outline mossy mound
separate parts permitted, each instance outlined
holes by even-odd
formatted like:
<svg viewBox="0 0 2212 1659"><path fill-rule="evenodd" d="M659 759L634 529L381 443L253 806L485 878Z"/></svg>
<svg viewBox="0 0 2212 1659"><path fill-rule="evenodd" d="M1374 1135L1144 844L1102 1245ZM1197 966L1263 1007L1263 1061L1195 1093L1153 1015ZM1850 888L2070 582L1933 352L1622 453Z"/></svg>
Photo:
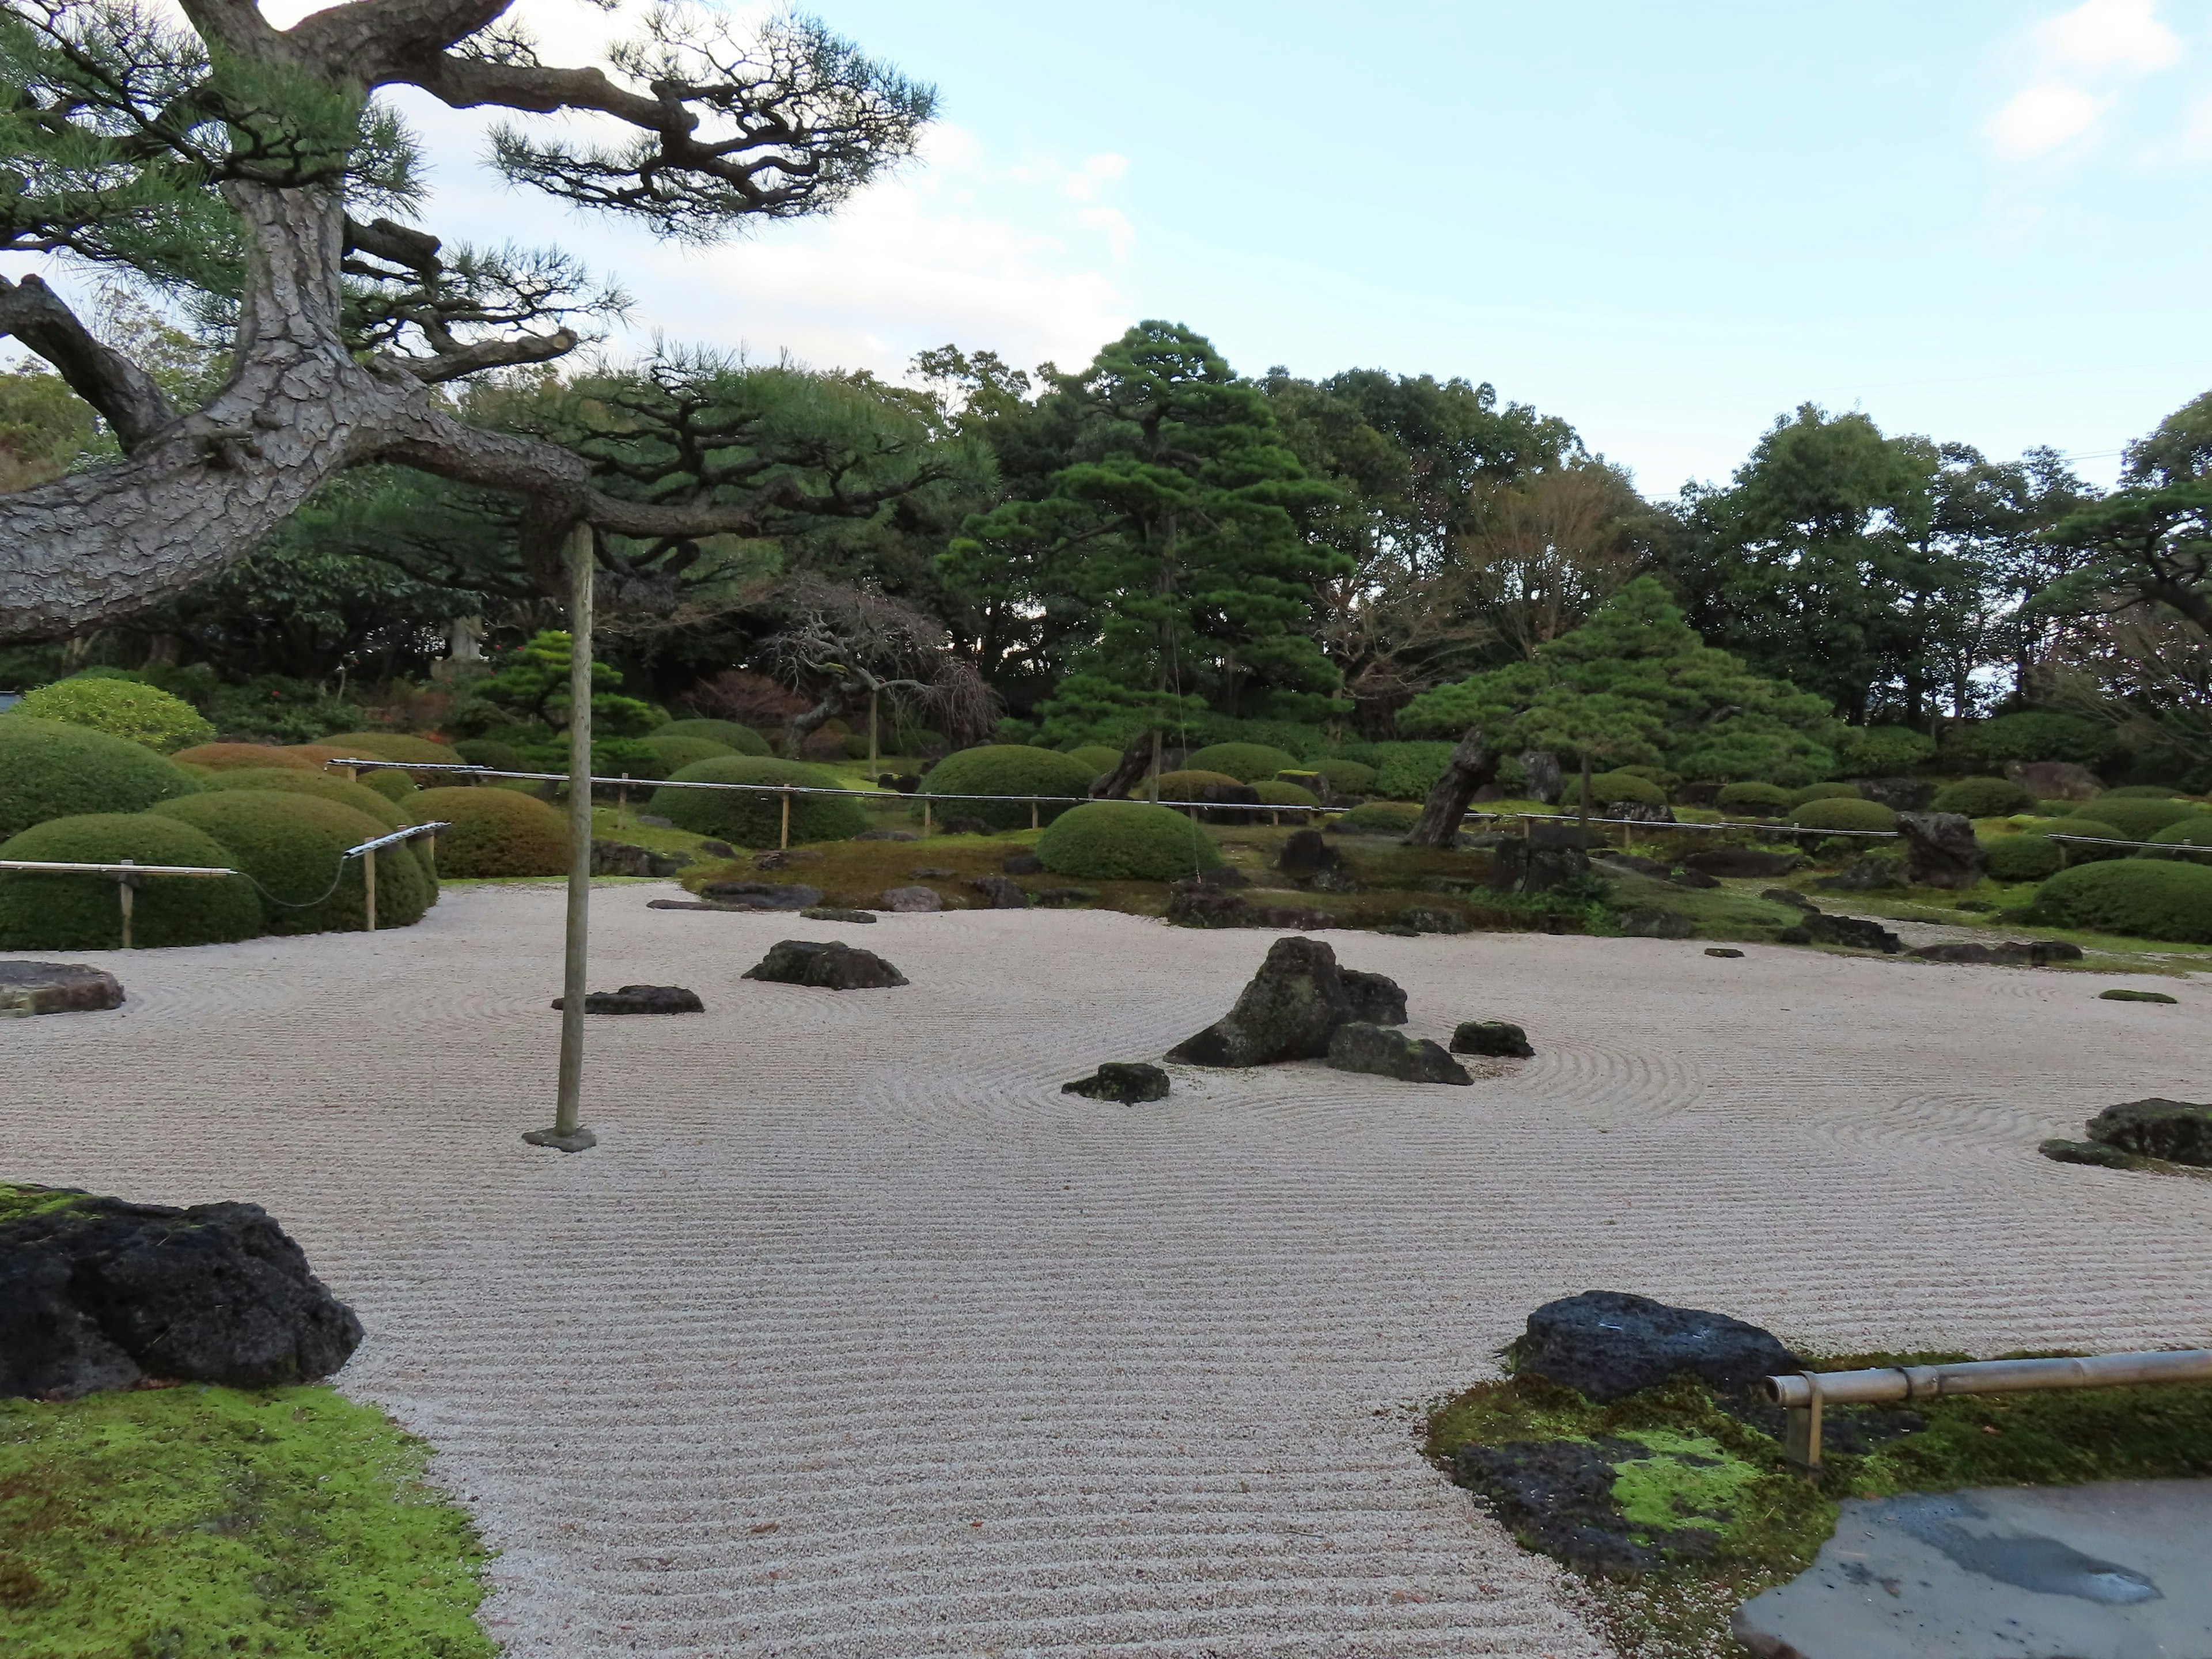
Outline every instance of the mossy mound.
<svg viewBox="0 0 2212 1659"><path fill-rule="evenodd" d="M1822 830L1878 831L1895 829L1896 815L1891 809L1876 802L1854 799L1828 799L1807 802L1792 811L1790 821L1799 828Z"/></svg>
<svg viewBox="0 0 2212 1659"><path fill-rule="evenodd" d="M2185 800L2119 797L2101 795L2084 810L2083 815L2114 824L2128 840L2151 841L2160 830L2198 817L2209 816L2199 804Z"/></svg>
<svg viewBox="0 0 2212 1659"><path fill-rule="evenodd" d="M317 763L295 750L269 744L246 743L207 743L179 750L169 757L173 764L194 766L212 772L282 769L304 772L316 770Z"/></svg>
<svg viewBox="0 0 2212 1659"><path fill-rule="evenodd" d="M155 813L71 816L46 821L0 843L0 859L94 863L131 862L207 868L238 867L229 850L195 828ZM0 872L0 949L33 951L106 950L122 944L118 883L111 877ZM250 882L236 878L142 877L133 901L133 947L191 945L228 942L252 937L263 931L263 908Z"/></svg>
<svg viewBox="0 0 2212 1659"><path fill-rule="evenodd" d="M1813 800L1835 799L1863 799L1862 792L1857 785L1841 781L1831 781L1811 784L1789 792L1789 805L1792 809Z"/></svg>
<svg viewBox="0 0 2212 1659"><path fill-rule="evenodd" d="M957 751L933 767L923 778L921 793L932 795L951 794L1084 797L1098 773L1069 753L1019 744L990 744ZM998 830L1030 828L1032 803L1020 800L958 800L934 809L938 817L974 817ZM1047 824L1069 809L1069 800L1045 800L1036 804L1036 823Z"/></svg>
<svg viewBox="0 0 2212 1659"><path fill-rule="evenodd" d="M2031 912L2042 923L2146 939L2191 943L2212 943L2212 866L2178 861L2124 859L2070 867L2049 878L2038 891Z"/></svg>
<svg viewBox="0 0 2212 1659"><path fill-rule="evenodd" d="M1419 802L1425 798L1444 773L1455 744L1440 741L1406 741L1373 745L1377 762L1375 792L1389 799Z"/></svg>
<svg viewBox="0 0 2212 1659"><path fill-rule="evenodd" d="M1962 814L1971 818L2004 817L2028 810L2034 805L2031 794L2021 786L2002 777L1976 776L1961 779L1942 787L1932 799L1933 811Z"/></svg>
<svg viewBox="0 0 2212 1659"><path fill-rule="evenodd" d="M25 694L10 714L20 718L51 720L105 732L161 755L214 737L216 728L186 702L153 686L131 680L82 676L52 683Z"/></svg>
<svg viewBox="0 0 2212 1659"><path fill-rule="evenodd" d="M500 771L525 772L546 769L533 764L530 757L513 744L494 738L478 738L463 740L454 745L457 753L467 763Z"/></svg>
<svg viewBox="0 0 2212 1659"><path fill-rule="evenodd" d="M2059 844L2043 834L2021 834L1995 836L1982 843L1987 874L1994 880L2006 884L2043 881L2058 872L2067 861Z"/></svg>
<svg viewBox="0 0 2212 1659"><path fill-rule="evenodd" d="M1624 770L1594 773L1590 781L1592 811L1623 805L1652 807L1664 806L1667 798L1664 790L1650 780ZM1569 781L1562 793L1561 810L1571 811L1579 807L1582 798L1582 781L1578 775Z"/></svg>
<svg viewBox="0 0 2212 1659"><path fill-rule="evenodd" d="M1094 778L1112 771L1120 763L1122 751L1103 744L1085 744L1066 750L1069 757L1091 769Z"/></svg>
<svg viewBox="0 0 2212 1659"><path fill-rule="evenodd" d="M2035 831L2047 836L2069 836L2086 838L2063 843L2069 865L2127 857L2131 849L2125 846L2100 844L2130 840L2118 826L2100 818L2083 816L2040 821Z"/></svg>
<svg viewBox="0 0 2212 1659"><path fill-rule="evenodd" d="M397 803L414 793L417 787L413 776L405 771L380 769L360 770L355 781ZM292 746L285 751L305 758L317 770L325 770L327 763L350 758L381 759L389 758L354 744L338 748L327 742ZM329 775L342 776L340 772L330 771ZM439 775L424 774L434 778Z"/></svg>
<svg viewBox="0 0 2212 1659"><path fill-rule="evenodd" d="M1263 804L1274 806L1318 807L1321 804L1318 796L1310 790L1295 783L1265 778L1251 785Z"/></svg>
<svg viewBox="0 0 2212 1659"><path fill-rule="evenodd" d="M2135 856L2153 859L2169 859L2189 856L2182 848L2212 848L2212 813L2199 812L2160 829L2148 838L2156 847L2139 850Z"/></svg>
<svg viewBox="0 0 2212 1659"><path fill-rule="evenodd" d="M1206 746L1188 755L1185 764L1188 770L1224 774L1240 782L1250 784L1273 778L1279 772L1300 769L1301 763L1296 756L1271 744L1238 742L1225 742Z"/></svg>
<svg viewBox="0 0 2212 1659"><path fill-rule="evenodd" d="M393 801L362 783L349 781L336 774L282 768L219 773L209 779L203 792L231 789L258 790L311 795L347 806L377 822L386 834L413 822ZM420 840L404 844L406 853L422 866L424 876L434 883L435 874L427 842ZM379 858L388 858L398 849L383 849Z"/></svg>
<svg viewBox="0 0 2212 1659"><path fill-rule="evenodd" d="M1241 780L1224 773L1187 768L1161 774L1157 783L1160 800L1195 803L1216 798L1214 792L1245 787Z"/></svg>
<svg viewBox="0 0 2212 1659"><path fill-rule="evenodd" d="M1376 783L1376 769L1363 763L1346 758L1330 758L1316 762L1302 769L1316 773L1327 781L1333 793L1346 796L1364 796L1373 792Z"/></svg>
<svg viewBox="0 0 2212 1659"><path fill-rule="evenodd" d="M1784 815L1796 805L1790 792L1771 784L1757 781L1741 781L1725 785L1718 793L1716 804L1723 812L1740 816L1771 817Z"/></svg>
<svg viewBox="0 0 2212 1659"><path fill-rule="evenodd" d="M568 868L568 830L562 812L545 801L512 790L472 787L446 787L417 792L405 805L410 823L447 822L452 827L438 833L434 862L441 876L449 878L490 878L559 875Z"/></svg>
<svg viewBox="0 0 2212 1659"><path fill-rule="evenodd" d="M727 744L705 738L658 732L641 740L643 746L652 753L664 777L672 776L684 767L705 760L733 757L738 752Z"/></svg>
<svg viewBox="0 0 2212 1659"><path fill-rule="evenodd" d="M50 819L92 814L131 813L197 792L200 782L164 758L131 741L84 726L33 718L12 712L0 718L0 840Z"/></svg>
<svg viewBox="0 0 2212 1659"><path fill-rule="evenodd" d="M718 743L736 754L765 757L771 753L769 743L757 730L738 723L722 720L696 718L672 720L656 727L647 736L652 738L696 738Z"/></svg>
<svg viewBox="0 0 2212 1659"><path fill-rule="evenodd" d="M1343 813L1335 819L1335 825L1342 830L1359 833L1403 836L1412 831L1421 816L1421 807L1411 804L1371 800Z"/></svg>
<svg viewBox="0 0 2212 1659"><path fill-rule="evenodd" d="M463 758L452 746L415 735L390 732L356 732L337 733L322 739L319 746L372 758L399 762L447 764L462 763Z"/></svg>
<svg viewBox="0 0 2212 1659"><path fill-rule="evenodd" d="M1133 879L1164 881L1180 879L1219 866L1222 859L1210 839L1185 814L1149 803L1100 801L1077 805L1058 817L1038 840L1036 854L1046 869L1054 874L1098 880Z"/></svg>
<svg viewBox="0 0 2212 1659"><path fill-rule="evenodd" d="M767 791L688 789L662 787L652 795L650 810L684 830L749 848L777 847L784 802L788 799L792 842L846 841L869 827L866 814L856 798L840 795L782 795ZM677 781L782 786L834 789L845 787L835 773L811 764L746 756L704 760L679 769L673 776Z"/></svg>
<svg viewBox="0 0 2212 1659"><path fill-rule="evenodd" d="M266 931L279 934L359 930L367 925L362 860L342 858L346 849L386 833L379 821L337 802L301 793L234 789L216 791L165 803L153 810L204 831L229 852L228 863L252 877L259 887ZM420 920L435 896L416 858L379 858L378 917L380 928L409 926Z"/></svg>

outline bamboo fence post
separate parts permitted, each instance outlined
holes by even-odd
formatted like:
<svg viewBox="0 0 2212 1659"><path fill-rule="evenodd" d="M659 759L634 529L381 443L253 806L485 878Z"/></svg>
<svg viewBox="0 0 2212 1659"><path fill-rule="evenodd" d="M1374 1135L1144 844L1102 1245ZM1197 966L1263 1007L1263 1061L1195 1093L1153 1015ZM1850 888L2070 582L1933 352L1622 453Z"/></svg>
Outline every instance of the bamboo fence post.
<svg viewBox="0 0 2212 1659"><path fill-rule="evenodd" d="M792 790L787 785L781 793L780 850L787 850L789 845Z"/></svg>
<svg viewBox="0 0 2212 1659"><path fill-rule="evenodd" d="M627 790L630 777L625 770L621 775L621 782L618 788L617 827L627 828Z"/></svg>
<svg viewBox="0 0 2212 1659"><path fill-rule="evenodd" d="M1040 811L1039 801L1035 798L1031 798L1030 805L1031 830L1037 830L1040 827Z"/></svg>
<svg viewBox="0 0 2212 1659"><path fill-rule="evenodd" d="M363 854L363 866L365 896L365 931L372 933L377 930L377 900L376 849L372 847Z"/></svg>
<svg viewBox="0 0 2212 1659"><path fill-rule="evenodd" d="M932 832L932 807L928 797L925 794L922 799L922 835L926 839Z"/></svg>
<svg viewBox="0 0 2212 1659"><path fill-rule="evenodd" d="M118 896L121 921L121 949L132 949L132 927L135 889L134 884L135 878L127 874L118 877ZM134 863L133 860L125 858L118 861L127 866Z"/></svg>
<svg viewBox="0 0 2212 1659"><path fill-rule="evenodd" d="M591 742L591 662L595 557L593 531L588 524L580 524L573 532L568 555L572 586L570 607L571 635L569 799L570 864L568 882L562 1009L555 1122L550 1129L526 1132L525 1141L574 1152L595 1146L596 1136L580 1124L592 851Z"/></svg>

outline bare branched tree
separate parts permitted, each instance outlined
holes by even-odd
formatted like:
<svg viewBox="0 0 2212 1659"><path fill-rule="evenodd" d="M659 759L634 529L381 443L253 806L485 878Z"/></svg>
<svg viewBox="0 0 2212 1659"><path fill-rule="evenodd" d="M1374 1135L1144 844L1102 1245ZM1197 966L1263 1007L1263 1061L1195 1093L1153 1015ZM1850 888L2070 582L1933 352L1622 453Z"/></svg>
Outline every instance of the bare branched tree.
<svg viewBox="0 0 2212 1659"><path fill-rule="evenodd" d="M808 736L831 720L879 708L886 698L901 711L927 715L957 745L979 742L994 729L1000 712L998 698L967 659L952 653L944 626L911 605L866 588L802 578L780 586L771 600L783 622L766 642L766 653L779 678L814 699L787 727L786 752L795 756Z"/></svg>

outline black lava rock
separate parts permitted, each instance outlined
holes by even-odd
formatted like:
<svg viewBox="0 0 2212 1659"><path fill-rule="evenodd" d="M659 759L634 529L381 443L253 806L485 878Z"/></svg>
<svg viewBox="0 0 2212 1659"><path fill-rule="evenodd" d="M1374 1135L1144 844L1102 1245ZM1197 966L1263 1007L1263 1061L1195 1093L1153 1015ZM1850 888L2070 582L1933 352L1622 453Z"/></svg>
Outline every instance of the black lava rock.
<svg viewBox="0 0 2212 1659"><path fill-rule="evenodd" d="M1455 1028L1450 1044L1451 1052L1486 1057L1528 1058L1535 1054L1523 1027L1504 1021L1475 1021L1462 1023Z"/></svg>
<svg viewBox="0 0 2212 1659"><path fill-rule="evenodd" d="M1439 1044L1369 1023L1347 1020L1332 1034L1325 1060L1333 1069L1384 1076L1408 1082L1471 1085L1473 1079Z"/></svg>
<svg viewBox="0 0 2212 1659"><path fill-rule="evenodd" d="M942 834L956 836L962 835L988 836L994 833L994 826L988 822L977 816L963 814L948 817L941 821L940 829Z"/></svg>
<svg viewBox="0 0 2212 1659"><path fill-rule="evenodd" d="M57 1192L53 1206L0 1224L0 1395L70 1400L97 1389L131 1387L147 1377L257 1388L313 1381L342 1367L362 1337L359 1320L315 1279L297 1244L257 1205L220 1203L181 1209Z"/></svg>
<svg viewBox="0 0 2212 1659"><path fill-rule="evenodd" d="M2107 1107L2089 1121L2087 1132L2091 1141L2140 1156L2197 1166L2212 1165L2212 1105L2153 1097Z"/></svg>
<svg viewBox="0 0 2212 1659"><path fill-rule="evenodd" d="M1818 913L1808 915L1801 927L1786 930L1779 936L1786 942L1825 944L1897 954L1904 950L1900 938L1873 921Z"/></svg>
<svg viewBox="0 0 2212 1659"><path fill-rule="evenodd" d="M1063 1092L1126 1103L1139 1103L1168 1097L1170 1088L1169 1075L1159 1066L1143 1062L1109 1062L1102 1064L1092 1075L1062 1085Z"/></svg>
<svg viewBox="0 0 2212 1659"><path fill-rule="evenodd" d="M787 940L775 944L762 962L743 975L747 979L838 990L903 987L909 982L896 969L876 954L837 942Z"/></svg>
<svg viewBox="0 0 2212 1659"><path fill-rule="evenodd" d="M685 988L629 984L613 992L587 992L584 1011L589 1014L627 1015L635 1014L673 1014L704 1012L703 1005L697 994ZM565 998L556 998L550 1006L557 1011L565 1007Z"/></svg>
<svg viewBox="0 0 2212 1659"><path fill-rule="evenodd" d="M32 1016L58 1012L103 1011L119 1006L125 999L122 987L113 975L86 965L26 961L0 962L0 1017Z"/></svg>
<svg viewBox="0 0 2212 1659"><path fill-rule="evenodd" d="M1514 1349L1519 1371L1540 1375L1603 1404L1662 1383L1676 1373L1691 1373L1719 1391L1742 1395L1765 1376L1802 1370L1803 1364L1769 1332L1717 1312L1674 1307L1639 1295L1611 1291L1589 1291L1547 1304L1532 1313Z"/></svg>
<svg viewBox="0 0 2212 1659"><path fill-rule="evenodd" d="M1297 936L1278 939L1228 1015L1169 1052L1168 1059L1201 1066L1245 1066L1325 1054L1335 1028L1353 1017L1352 1002L1331 946L1322 941Z"/></svg>
<svg viewBox="0 0 2212 1659"><path fill-rule="evenodd" d="M1769 852L1741 848L1713 848L1693 853L1682 860L1684 867L1710 876L1724 878L1775 878L1801 866L1807 861L1798 854Z"/></svg>

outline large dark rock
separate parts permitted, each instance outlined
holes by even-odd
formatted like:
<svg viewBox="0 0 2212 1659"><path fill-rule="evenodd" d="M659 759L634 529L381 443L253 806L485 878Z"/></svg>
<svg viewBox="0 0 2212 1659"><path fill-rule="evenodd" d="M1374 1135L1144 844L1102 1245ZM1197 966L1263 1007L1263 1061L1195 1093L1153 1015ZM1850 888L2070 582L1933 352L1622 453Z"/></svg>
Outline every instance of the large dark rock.
<svg viewBox="0 0 2212 1659"><path fill-rule="evenodd" d="M896 968L874 953L838 942L784 940L774 945L762 962L743 975L748 979L838 990L901 987L909 983Z"/></svg>
<svg viewBox="0 0 2212 1659"><path fill-rule="evenodd" d="M110 973L85 965L31 961L0 962L0 1018L70 1012L96 1012L118 1007L125 999L118 980Z"/></svg>
<svg viewBox="0 0 2212 1659"><path fill-rule="evenodd" d="M1676 1307L1632 1293L1595 1291L1549 1303L1533 1312L1513 1350L1519 1371L1544 1376L1602 1404L1662 1383L1678 1373L1692 1374L1719 1391L1745 1395L1765 1376L1802 1369L1802 1363L1766 1330L1716 1312Z"/></svg>
<svg viewBox="0 0 2212 1659"><path fill-rule="evenodd" d="M809 908L799 914L809 920L860 924L873 924L878 920L874 914L867 910L834 906L819 905Z"/></svg>
<svg viewBox="0 0 2212 1659"><path fill-rule="evenodd" d="M1378 1075L1415 1083L1471 1085L1473 1077L1437 1043L1375 1024L1359 1021L1346 1021L1332 1034L1325 1060L1333 1069Z"/></svg>
<svg viewBox="0 0 2212 1659"><path fill-rule="evenodd" d="M1969 941L1936 943L1911 949L1905 954L1917 959L1948 963L2042 967L2055 961L2080 959L2081 948L2063 941L2007 941L1989 945Z"/></svg>
<svg viewBox="0 0 2212 1659"><path fill-rule="evenodd" d="M988 836L994 834L994 826L986 819L971 814L957 814L944 818L939 827L941 833L950 836Z"/></svg>
<svg viewBox="0 0 2212 1659"><path fill-rule="evenodd" d="M1970 819L1960 813L1900 813L1896 823L1905 848L1907 880L1913 884L1957 890L1974 887L1983 878L1986 860Z"/></svg>
<svg viewBox="0 0 2212 1659"><path fill-rule="evenodd" d="M641 846L594 838L592 851L592 873L595 876L663 878L672 876L691 863L688 855L661 854Z"/></svg>
<svg viewBox="0 0 2212 1659"><path fill-rule="evenodd" d="M264 1388L315 1380L342 1367L362 1337L359 1321L315 1279L297 1244L257 1205L222 1203L179 1209L84 1195L16 1189L30 1200L1 1206L0 1274L0 1395L67 1400L99 1389L131 1387L145 1377Z"/></svg>
<svg viewBox="0 0 2212 1659"><path fill-rule="evenodd" d="M1589 855L1577 845L1550 844L1534 837L1527 839L1507 838L1492 851L1489 884L1494 890L1534 894L1552 890L1570 881L1590 874Z"/></svg>
<svg viewBox="0 0 2212 1659"><path fill-rule="evenodd" d="M1550 805L1559 802L1564 789L1563 770L1557 756L1550 751L1532 750L1524 752L1520 757L1524 798Z"/></svg>
<svg viewBox="0 0 2212 1659"><path fill-rule="evenodd" d="M2212 1165L2212 1105L2152 1097L2108 1107L2089 1121L2087 1132L2089 1140L2140 1156L2197 1166Z"/></svg>
<svg viewBox="0 0 2212 1659"><path fill-rule="evenodd" d="M1455 1028L1450 1044L1451 1052L1486 1057L1519 1058L1533 1057L1534 1051L1522 1027L1505 1021L1474 1021L1462 1023Z"/></svg>
<svg viewBox="0 0 2212 1659"><path fill-rule="evenodd" d="M2037 799L2089 800L2103 792L2103 783L2091 769L2077 763L2057 761L2014 762L2006 763L2004 775Z"/></svg>
<svg viewBox="0 0 2212 1659"><path fill-rule="evenodd" d="M921 914L939 911L944 906L939 894L928 885L914 884L892 887L883 894L879 908L895 914Z"/></svg>
<svg viewBox="0 0 2212 1659"><path fill-rule="evenodd" d="M1895 812L1921 812L1929 810L1939 787L1935 780L1908 777L1858 778L1850 781L1858 788L1863 798L1887 806Z"/></svg>
<svg viewBox="0 0 2212 1659"><path fill-rule="evenodd" d="M1803 893L1790 889L1778 886L1763 889L1759 896L1765 900L1784 904L1809 915L1820 914L1820 908L1815 902Z"/></svg>
<svg viewBox="0 0 2212 1659"><path fill-rule="evenodd" d="M1278 856L1275 867L1282 873L1295 879L1309 879L1322 872L1339 870L1344 863L1342 854L1325 840L1321 831L1302 828L1287 839Z"/></svg>
<svg viewBox="0 0 2212 1659"><path fill-rule="evenodd" d="M1784 930L1778 937L1781 942L1824 944L1898 954L1904 949L1899 937L1871 921L1815 912L1807 915L1800 926Z"/></svg>
<svg viewBox="0 0 2212 1659"><path fill-rule="evenodd" d="M1205 1066L1243 1066L1324 1055L1335 1028L1353 1017L1353 1005L1331 946L1322 941L1300 936L1275 940L1263 963L1226 1016L1169 1052L1170 1060Z"/></svg>
<svg viewBox="0 0 2212 1659"><path fill-rule="evenodd" d="M1165 920L1173 925L1188 927L1314 930L1341 925L1331 914L1309 907L1255 902L1242 892L1225 890L1208 881L1188 880L1170 884Z"/></svg>
<svg viewBox="0 0 2212 1659"><path fill-rule="evenodd" d="M645 985L626 985L613 992L587 992L584 1006L586 1013L612 1015L703 1013L703 1003L696 993L685 988ZM550 1006L557 1011L565 1008L565 998L556 998Z"/></svg>
<svg viewBox="0 0 2212 1659"><path fill-rule="evenodd" d="M1034 854L1024 852L1007 855L1002 861L1002 870L1007 876L1042 874L1044 867L1041 859Z"/></svg>
<svg viewBox="0 0 2212 1659"><path fill-rule="evenodd" d="M1139 1103L1167 1097L1171 1088L1168 1074L1160 1066L1141 1062L1103 1062L1092 1075L1062 1085L1062 1091L1125 1103Z"/></svg>
<svg viewBox="0 0 2212 1659"><path fill-rule="evenodd" d="M967 882L968 888L984 896L989 908L996 909L1019 909L1030 908L1030 897L1020 886L1006 875L990 873Z"/></svg>
<svg viewBox="0 0 2212 1659"><path fill-rule="evenodd" d="M799 884L780 884L734 880L708 883L700 889L702 896L726 905L753 909L797 911L821 904L823 896L820 889Z"/></svg>
<svg viewBox="0 0 2212 1659"><path fill-rule="evenodd" d="M1403 988L1385 975L1340 967L1339 976L1351 1007L1350 1018L1379 1025L1401 1026L1407 1020L1407 997Z"/></svg>
<svg viewBox="0 0 2212 1659"><path fill-rule="evenodd" d="M1674 879L1674 868L1666 863L1622 851L1613 850L1592 854L1596 862L1624 872L1661 879Z"/></svg>
<svg viewBox="0 0 2212 1659"><path fill-rule="evenodd" d="M2142 1159L2118 1148L2092 1141L2056 1138L2043 1140L2038 1148L2042 1156L2057 1162L2127 1170L2141 1167Z"/></svg>
<svg viewBox="0 0 2212 1659"><path fill-rule="evenodd" d="M1720 878L1753 878L1771 880L1801 867L1807 860L1799 854L1765 851L1749 848L1715 847L1692 853L1682 860L1684 868Z"/></svg>

